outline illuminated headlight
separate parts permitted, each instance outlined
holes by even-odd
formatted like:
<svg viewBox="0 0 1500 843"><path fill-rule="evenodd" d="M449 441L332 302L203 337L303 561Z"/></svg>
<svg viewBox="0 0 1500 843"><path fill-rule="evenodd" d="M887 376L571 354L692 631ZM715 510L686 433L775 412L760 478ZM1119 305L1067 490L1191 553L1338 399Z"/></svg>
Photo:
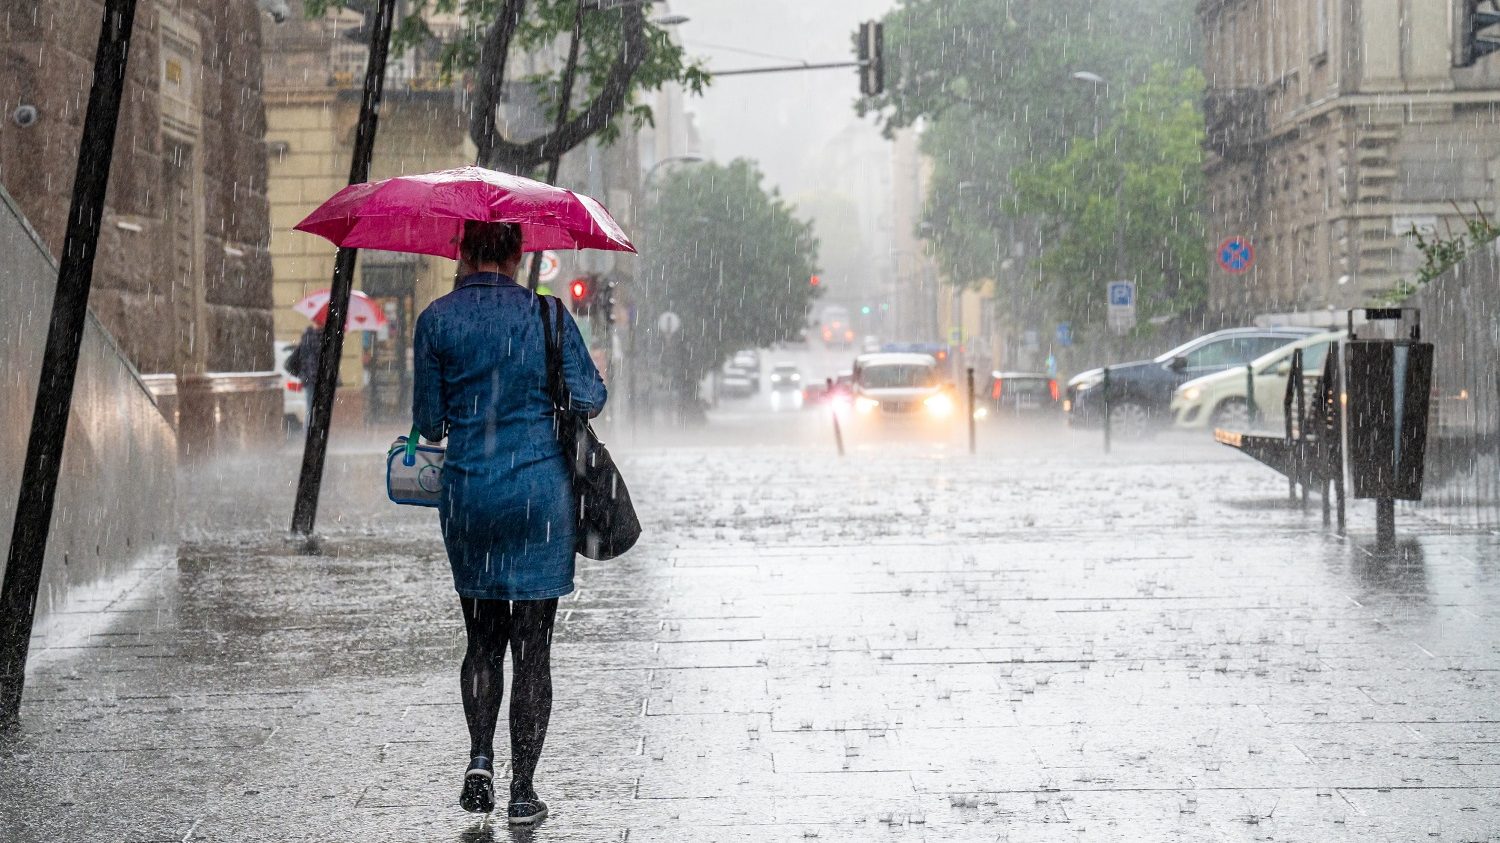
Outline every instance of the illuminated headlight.
<svg viewBox="0 0 1500 843"><path fill-rule="evenodd" d="M975 410L973 415L976 420L982 420L988 417L989 413L988 409L985 407L980 407Z"/></svg>
<svg viewBox="0 0 1500 843"><path fill-rule="evenodd" d="M929 397L923 401L926 410L932 415L940 418L950 416L955 408L952 398L945 394L939 393Z"/></svg>
<svg viewBox="0 0 1500 843"><path fill-rule="evenodd" d="M782 376L778 374L773 374L770 379L774 382L779 382L782 380Z"/></svg>
<svg viewBox="0 0 1500 843"><path fill-rule="evenodd" d="M1184 402L1193 403L1198 402L1202 396L1202 390L1198 387L1189 387L1180 391L1180 397Z"/></svg>
<svg viewBox="0 0 1500 843"><path fill-rule="evenodd" d="M794 382L800 382L802 378L800 374L795 374L795 373L790 376L790 380Z"/></svg>
<svg viewBox="0 0 1500 843"><path fill-rule="evenodd" d="M856 412L863 415L868 414L879 408L880 404L877 400L862 396L855 399L854 406Z"/></svg>

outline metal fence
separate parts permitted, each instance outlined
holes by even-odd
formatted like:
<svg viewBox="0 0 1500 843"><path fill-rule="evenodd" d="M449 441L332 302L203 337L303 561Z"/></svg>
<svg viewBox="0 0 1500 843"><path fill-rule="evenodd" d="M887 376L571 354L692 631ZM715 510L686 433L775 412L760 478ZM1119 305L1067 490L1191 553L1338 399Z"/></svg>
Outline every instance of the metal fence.
<svg viewBox="0 0 1500 843"><path fill-rule="evenodd" d="M1418 292L1405 305L1421 308L1424 337L1435 344L1434 375L1424 496L1417 510L1446 522L1486 528L1500 526L1500 418L1500 260L1493 247L1480 250Z"/></svg>

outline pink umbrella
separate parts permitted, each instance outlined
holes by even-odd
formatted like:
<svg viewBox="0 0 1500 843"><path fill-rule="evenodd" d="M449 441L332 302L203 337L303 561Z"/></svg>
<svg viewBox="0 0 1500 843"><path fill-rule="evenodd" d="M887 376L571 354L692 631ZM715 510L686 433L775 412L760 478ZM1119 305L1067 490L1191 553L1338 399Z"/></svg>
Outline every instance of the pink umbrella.
<svg viewBox="0 0 1500 843"><path fill-rule="evenodd" d="M595 249L635 252L635 248L603 206L590 197L544 183L475 166L351 185L339 191L294 228L324 237L339 246L425 254L456 259L464 220L520 223L525 251Z"/></svg>
<svg viewBox="0 0 1500 843"><path fill-rule="evenodd" d="M345 323L346 331L376 331L385 326L387 319L383 309L366 294L358 290L352 291ZM330 290L324 289L310 294L293 305L293 309L319 325L326 321Z"/></svg>

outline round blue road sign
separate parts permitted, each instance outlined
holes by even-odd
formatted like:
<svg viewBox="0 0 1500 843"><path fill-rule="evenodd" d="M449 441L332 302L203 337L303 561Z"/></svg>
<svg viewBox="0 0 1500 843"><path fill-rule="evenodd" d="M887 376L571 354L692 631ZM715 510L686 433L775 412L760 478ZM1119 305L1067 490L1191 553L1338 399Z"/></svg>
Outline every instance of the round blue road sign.
<svg viewBox="0 0 1500 843"><path fill-rule="evenodd" d="M1244 273L1252 267L1255 259L1255 255L1253 247L1248 240L1238 237L1230 237L1221 242L1217 251L1217 262L1224 271L1234 274Z"/></svg>

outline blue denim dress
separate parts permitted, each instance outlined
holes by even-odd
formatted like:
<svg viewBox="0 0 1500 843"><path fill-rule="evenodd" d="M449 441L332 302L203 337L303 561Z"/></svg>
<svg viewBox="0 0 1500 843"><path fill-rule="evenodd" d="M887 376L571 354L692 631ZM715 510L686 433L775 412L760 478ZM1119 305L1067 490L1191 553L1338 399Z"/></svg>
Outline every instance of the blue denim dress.
<svg viewBox="0 0 1500 843"><path fill-rule="evenodd" d="M533 600L562 596L574 590L575 505L561 449L556 439L546 380L545 342L539 315L540 298L505 275L477 272L462 279L454 291L434 301L418 318L415 331L413 417L423 438L447 441L439 519L458 594L482 599ZM571 315L566 316L563 343L563 371L575 410L596 416L606 402L605 386Z"/></svg>

